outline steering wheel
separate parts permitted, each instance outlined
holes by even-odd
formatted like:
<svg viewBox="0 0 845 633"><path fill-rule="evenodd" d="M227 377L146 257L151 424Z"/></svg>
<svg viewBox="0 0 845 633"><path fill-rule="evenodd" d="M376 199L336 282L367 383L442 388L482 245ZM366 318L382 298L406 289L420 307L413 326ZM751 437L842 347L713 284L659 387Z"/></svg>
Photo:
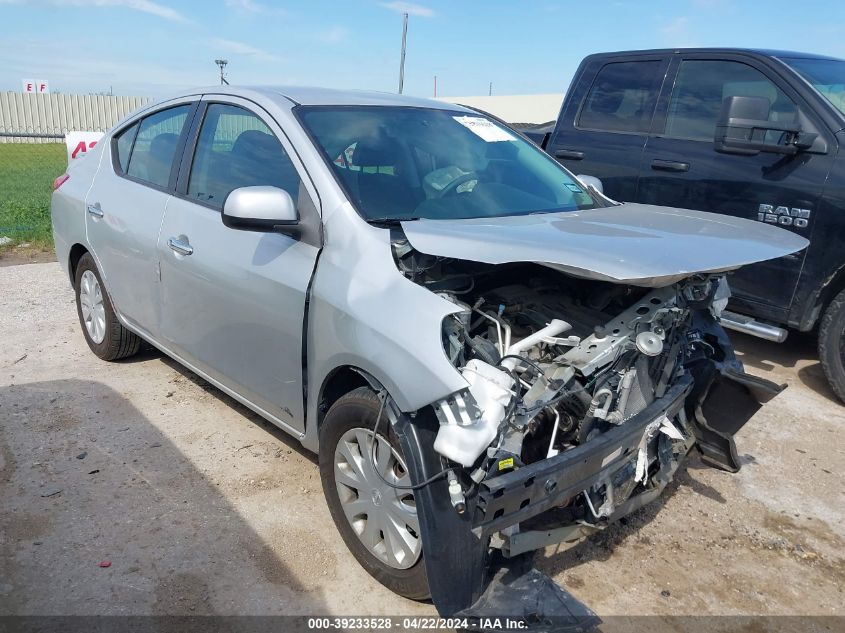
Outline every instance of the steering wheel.
<svg viewBox="0 0 845 633"><path fill-rule="evenodd" d="M481 175L475 171L471 171L458 177L447 185L437 194L436 198L442 198L451 195L460 195L457 192L457 188L466 183L475 180L481 180Z"/></svg>

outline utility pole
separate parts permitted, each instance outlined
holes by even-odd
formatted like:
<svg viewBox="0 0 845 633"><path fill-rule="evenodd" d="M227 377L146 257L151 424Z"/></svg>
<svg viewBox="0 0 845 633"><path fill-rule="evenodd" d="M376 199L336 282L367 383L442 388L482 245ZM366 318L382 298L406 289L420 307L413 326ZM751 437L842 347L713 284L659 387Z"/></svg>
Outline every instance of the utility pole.
<svg viewBox="0 0 845 633"><path fill-rule="evenodd" d="M408 22L408 13L403 13L403 26L401 50L400 64L399 85L398 93L403 94L405 57L406 53L406 45Z"/></svg>
<svg viewBox="0 0 845 633"><path fill-rule="evenodd" d="M491 83L490 81L489 86L488 96L492 96L492 81Z"/></svg>
<svg viewBox="0 0 845 633"><path fill-rule="evenodd" d="M221 85L229 85L229 83L226 79L224 70L228 63L228 61L224 59L216 59L215 64L219 67L220 71L220 81Z"/></svg>
<svg viewBox="0 0 845 633"><path fill-rule="evenodd" d="M438 76L434 75L434 95L433 95L436 99L437 95L437 77Z"/></svg>

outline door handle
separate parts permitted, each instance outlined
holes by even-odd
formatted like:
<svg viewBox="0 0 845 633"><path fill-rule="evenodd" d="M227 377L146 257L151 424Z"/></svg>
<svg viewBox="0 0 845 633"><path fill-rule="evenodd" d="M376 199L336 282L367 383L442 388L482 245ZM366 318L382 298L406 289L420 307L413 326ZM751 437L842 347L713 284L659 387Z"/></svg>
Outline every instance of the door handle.
<svg viewBox="0 0 845 633"><path fill-rule="evenodd" d="M690 163L668 160L656 159L651 162L651 169L660 171L681 172L688 172L690 168Z"/></svg>
<svg viewBox="0 0 845 633"><path fill-rule="evenodd" d="M555 157L558 158L574 160L582 160L584 157L584 153L583 151L564 149L555 151Z"/></svg>
<svg viewBox="0 0 845 633"><path fill-rule="evenodd" d="M172 237L168 239L168 246L175 252L182 255L188 256L193 253L193 249L186 239L181 239L176 237Z"/></svg>
<svg viewBox="0 0 845 633"><path fill-rule="evenodd" d="M91 204L87 205L87 212L91 215L95 217L100 218L104 217L104 212L100 207L99 203L94 203L96 204Z"/></svg>

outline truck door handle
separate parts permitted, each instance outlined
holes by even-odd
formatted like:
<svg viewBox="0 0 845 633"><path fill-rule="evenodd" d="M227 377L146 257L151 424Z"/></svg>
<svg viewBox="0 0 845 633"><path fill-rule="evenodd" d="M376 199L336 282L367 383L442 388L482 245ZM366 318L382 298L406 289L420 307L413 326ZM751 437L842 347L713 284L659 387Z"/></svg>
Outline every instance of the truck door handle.
<svg viewBox="0 0 845 633"><path fill-rule="evenodd" d="M584 152L575 150L564 149L560 149L555 151L555 157L558 158L574 160L582 160L584 157Z"/></svg>
<svg viewBox="0 0 845 633"><path fill-rule="evenodd" d="M186 239L182 239L178 237L172 237L168 239L168 246L174 251L182 255L188 256L193 253L193 249Z"/></svg>
<svg viewBox="0 0 845 633"><path fill-rule="evenodd" d="M668 160L656 159L651 162L651 169L660 171L681 172L688 172L690 168L690 163Z"/></svg>
<svg viewBox="0 0 845 633"><path fill-rule="evenodd" d="M96 204L91 204L87 205L87 212L91 215L95 217L100 218L104 217L104 212L100 207L99 203L94 203Z"/></svg>

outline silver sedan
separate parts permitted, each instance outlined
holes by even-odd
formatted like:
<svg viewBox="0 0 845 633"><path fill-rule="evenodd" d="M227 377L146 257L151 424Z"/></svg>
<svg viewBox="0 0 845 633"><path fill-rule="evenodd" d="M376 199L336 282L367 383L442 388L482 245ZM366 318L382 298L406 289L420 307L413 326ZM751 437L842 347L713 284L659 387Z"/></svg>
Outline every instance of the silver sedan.
<svg viewBox="0 0 845 633"><path fill-rule="evenodd" d="M368 572L400 595L432 600L442 615L470 617L520 612L525 599L545 610L539 616L591 619L591 612L535 570L495 574L490 561L514 561L523 552L591 534L657 497L691 449L715 467L739 469L732 435L781 387L745 374L718 320L729 296L728 273L746 264L804 249L807 241L781 229L720 215L615 202L604 196L596 179L574 176L507 125L469 108L387 94L325 90L221 87L192 92L147 106L120 123L56 185L51 208L57 254L75 290L82 331L92 351L105 361L127 358L147 341L319 453L321 477L332 517L351 552Z"/></svg>

